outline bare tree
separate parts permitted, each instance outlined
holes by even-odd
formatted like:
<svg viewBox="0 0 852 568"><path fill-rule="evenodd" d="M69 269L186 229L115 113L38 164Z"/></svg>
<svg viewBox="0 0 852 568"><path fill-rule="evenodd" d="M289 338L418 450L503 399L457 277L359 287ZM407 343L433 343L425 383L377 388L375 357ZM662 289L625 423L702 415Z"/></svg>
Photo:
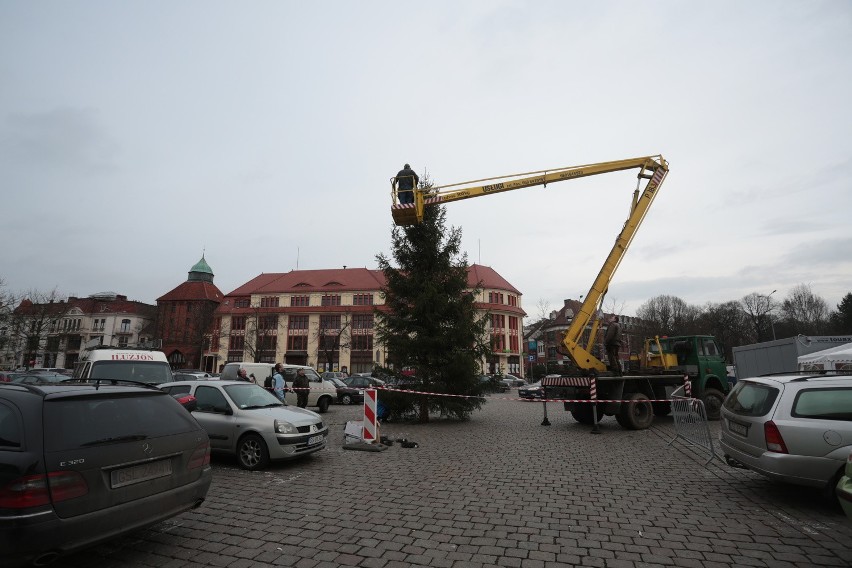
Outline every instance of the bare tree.
<svg viewBox="0 0 852 568"><path fill-rule="evenodd" d="M251 306L251 312L245 316L245 342L244 349L249 359L255 362L262 362L264 358L274 357L276 352L277 340L280 335L281 319L277 313L272 313L266 308L258 304Z"/></svg>
<svg viewBox="0 0 852 568"><path fill-rule="evenodd" d="M335 361L339 362L339 355L341 351L351 350L351 332L352 320L350 313L341 314L330 314L322 315L317 329L314 336L318 344L318 368L323 363L330 368L334 367Z"/></svg>
<svg viewBox="0 0 852 568"><path fill-rule="evenodd" d="M661 295L650 299L641 305L637 310L637 317L641 320L640 328L645 337L652 337L656 335L680 335L694 333L696 326L696 320L700 312L698 308L688 304L677 296Z"/></svg>
<svg viewBox="0 0 852 568"><path fill-rule="evenodd" d="M698 318L698 327L701 333L712 335L722 344L728 361L733 361L732 348L749 342L751 334L746 317L739 302L735 301L729 301L719 304L708 303L702 310Z"/></svg>
<svg viewBox="0 0 852 568"><path fill-rule="evenodd" d="M785 326L791 328L788 332L792 335L802 334L809 335L824 333L828 331L830 312L827 302L821 297L814 294L810 286L806 284L800 284L793 288L781 304L781 310L782 320Z"/></svg>
<svg viewBox="0 0 852 568"><path fill-rule="evenodd" d="M740 301L754 341L759 342L765 341L773 338L773 323L771 319L771 312L777 308L777 304L771 297L774 291L768 295L760 294L754 292L743 297Z"/></svg>

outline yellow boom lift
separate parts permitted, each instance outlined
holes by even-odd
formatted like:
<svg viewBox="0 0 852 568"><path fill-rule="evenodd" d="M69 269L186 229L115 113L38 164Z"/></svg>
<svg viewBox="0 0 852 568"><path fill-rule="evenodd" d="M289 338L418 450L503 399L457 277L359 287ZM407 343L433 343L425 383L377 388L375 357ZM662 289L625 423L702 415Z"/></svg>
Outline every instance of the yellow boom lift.
<svg viewBox="0 0 852 568"><path fill-rule="evenodd" d="M476 180L426 189L416 188L414 192L414 204L399 204L396 179L392 178L392 216L396 225L405 226L422 222L425 207L529 187L544 186L550 183L633 169L637 169L637 184L633 196L629 214L605 262L563 338L564 347L575 365L583 371L598 373L606 372L606 365L590 352L599 324L597 316L611 280L660 188L669 170L668 163L661 155L656 155L630 159L545 170ZM586 328L591 322L591 332L585 345L580 344Z"/></svg>

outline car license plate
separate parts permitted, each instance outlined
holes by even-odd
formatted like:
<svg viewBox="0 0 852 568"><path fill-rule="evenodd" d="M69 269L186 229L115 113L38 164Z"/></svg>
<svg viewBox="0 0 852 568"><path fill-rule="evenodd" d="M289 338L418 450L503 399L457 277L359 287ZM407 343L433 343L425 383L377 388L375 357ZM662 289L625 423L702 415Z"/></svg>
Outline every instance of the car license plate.
<svg viewBox="0 0 852 568"><path fill-rule="evenodd" d="M318 444L322 442L324 438L321 434L317 436L313 436L309 438L307 442L309 446Z"/></svg>
<svg viewBox="0 0 852 568"><path fill-rule="evenodd" d="M730 431L740 436L747 437L748 433L749 426L748 425L728 420L728 427Z"/></svg>
<svg viewBox="0 0 852 568"><path fill-rule="evenodd" d="M171 460L167 459L145 463L112 471L110 474L112 488L118 488L165 476L171 475L172 471L172 467Z"/></svg>

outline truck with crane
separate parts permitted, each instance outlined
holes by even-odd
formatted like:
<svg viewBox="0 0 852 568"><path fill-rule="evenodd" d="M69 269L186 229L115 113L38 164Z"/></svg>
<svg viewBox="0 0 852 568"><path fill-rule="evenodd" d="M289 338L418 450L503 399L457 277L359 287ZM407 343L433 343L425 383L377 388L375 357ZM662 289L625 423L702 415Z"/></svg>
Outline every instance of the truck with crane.
<svg viewBox="0 0 852 568"><path fill-rule="evenodd" d="M578 371L575 376L546 377L542 382L546 398L564 400L565 409L580 423L592 424L606 415L613 415L621 426L628 429L644 429L650 427L654 417L669 414L671 405L665 401L688 380L693 394L704 402L708 418L718 419L722 402L730 388L726 376L723 352L712 336L683 336L646 341L643 353L632 356L628 372L616 377L593 352L599 335L601 307L614 275L669 171L669 164L661 154L630 159L573 166L475 180L440 186L415 188L413 203L401 203L397 191L397 179L391 178L392 201L391 212L395 225L404 226L422 222L427 207L519 189L614 172L637 169L637 181L627 219L604 263L562 339L562 347ZM592 392L593 383L596 387L596 396Z"/></svg>

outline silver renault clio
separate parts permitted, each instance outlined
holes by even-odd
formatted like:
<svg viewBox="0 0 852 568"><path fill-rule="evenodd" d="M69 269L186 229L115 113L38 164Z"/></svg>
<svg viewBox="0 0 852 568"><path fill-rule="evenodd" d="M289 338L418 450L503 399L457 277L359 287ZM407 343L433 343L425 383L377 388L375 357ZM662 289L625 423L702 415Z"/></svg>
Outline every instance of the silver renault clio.
<svg viewBox="0 0 852 568"><path fill-rule="evenodd" d="M168 383L157 386L171 394L192 394L196 399L196 407L192 414L208 434L212 452L236 456L239 466L248 470L258 470L267 467L271 461L291 459L313 453L325 448L329 429L319 415L309 410L287 405L261 386L243 381L229 381L201 379Z"/></svg>
<svg viewBox="0 0 852 568"><path fill-rule="evenodd" d="M779 374L739 380L725 401L722 409L721 446L728 464L753 470L775 481L822 488L829 497L841 475L852 447L852 374Z"/></svg>

